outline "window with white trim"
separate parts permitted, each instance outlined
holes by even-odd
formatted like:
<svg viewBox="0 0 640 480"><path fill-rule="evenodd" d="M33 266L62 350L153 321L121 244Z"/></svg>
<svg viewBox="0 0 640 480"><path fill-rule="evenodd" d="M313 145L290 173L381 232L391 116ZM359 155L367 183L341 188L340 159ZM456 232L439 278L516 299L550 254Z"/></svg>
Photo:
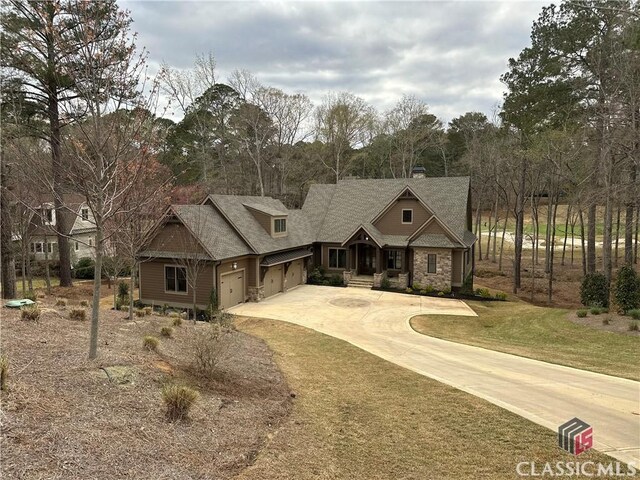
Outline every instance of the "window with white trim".
<svg viewBox="0 0 640 480"><path fill-rule="evenodd" d="M43 207L41 210L41 215L43 223L43 224L47 225L51 225L55 224L55 213L53 208L49 207Z"/></svg>
<svg viewBox="0 0 640 480"><path fill-rule="evenodd" d="M433 274L437 273L437 255L435 254L428 254L427 269L427 273L429 273Z"/></svg>
<svg viewBox="0 0 640 480"><path fill-rule="evenodd" d="M81 209L81 217L83 221L88 221L89 219L89 209L85 207Z"/></svg>
<svg viewBox="0 0 640 480"><path fill-rule="evenodd" d="M329 268L334 269L346 269L346 249L338 248L328 248L329 264Z"/></svg>
<svg viewBox="0 0 640 480"><path fill-rule="evenodd" d="M286 231L286 219L275 219L274 222L274 232L277 233L285 233Z"/></svg>
<svg viewBox="0 0 640 480"><path fill-rule="evenodd" d="M386 252L386 263L387 269L398 270L402 269L402 250L390 250Z"/></svg>
<svg viewBox="0 0 640 480"><path fill-rule="evenodd" d="M413 222L413 210L411 209L402 209L402 224L412 224Z"/></svg>
<svg viewBox="0 0 640 480"><path fill-rule="evenodd" d="M177 266L165 266L165 291L173 293L186 293L187 291L186 268Z"/></svg>

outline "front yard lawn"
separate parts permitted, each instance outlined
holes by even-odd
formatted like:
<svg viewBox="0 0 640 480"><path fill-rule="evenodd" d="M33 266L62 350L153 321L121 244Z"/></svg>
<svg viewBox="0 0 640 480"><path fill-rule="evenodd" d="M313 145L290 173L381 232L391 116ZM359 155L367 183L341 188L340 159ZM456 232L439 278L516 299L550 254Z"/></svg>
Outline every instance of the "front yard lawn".
<svg viewBox="0 0 640 480"><path fill-rule="evenodd" d="M272 320L242 318L235 321L240 330L264 339L274 352L276 361L295 396L292 414L261 451L255 463L239 476L245 479L355 479L496 479L517 478L516 464L523 461L538 462L575 461L575 457L558 449L555 433L483 400L393 364L342 341L302 327ZM580 461L613 461L608 457L594 451L580 456Z"/></svg>
<svg viewBox="0 0 640 480"><path fill-rule="evenodd" d="M568 310L541 307L519 302L466 302L479 316L471 317L436 315L420 315L411 319L411 327L420 333L443 339L482 347L544 361L640 381L640 336L603 331L576 324L567 318Z"/></svg>

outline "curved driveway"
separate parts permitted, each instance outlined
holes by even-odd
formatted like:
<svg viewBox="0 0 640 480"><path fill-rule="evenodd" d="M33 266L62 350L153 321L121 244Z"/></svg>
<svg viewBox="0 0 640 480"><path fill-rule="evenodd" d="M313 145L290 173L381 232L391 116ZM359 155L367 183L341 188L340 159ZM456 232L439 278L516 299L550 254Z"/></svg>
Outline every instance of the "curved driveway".
<svg viewBox="0 0 640 480"><path fill-rule="evenodd" d="M286 293L271 297L259 303L245 303L229 309L233 314L291 322L346 341L384 359L482 398L555 431L557 426L574 417L578 417L594 427L595 448L625 462L633 461L640 466L640 383L633 381L552 364L425 336L412 330L407 321L416 314L476 315L463 301L391 293L355 288L343 288L303 285Z"/></svg>

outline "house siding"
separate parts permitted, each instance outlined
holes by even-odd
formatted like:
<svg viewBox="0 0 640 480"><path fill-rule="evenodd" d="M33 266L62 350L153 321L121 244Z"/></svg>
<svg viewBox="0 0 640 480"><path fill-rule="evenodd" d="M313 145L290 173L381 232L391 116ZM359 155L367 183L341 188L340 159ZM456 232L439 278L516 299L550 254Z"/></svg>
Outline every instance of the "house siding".
<svg viewBox="0 0 640 480"><path fill-rule="evenodd" d="M251 213L258 222L265 230L267 233L272 234L271 227L272 217L264 213L256 211L257 210L250 209Z"/></svg>
<svg viewBox="0 0 640 480"><path fill-rule="evenodd" d="M464 250L453 250L452 255L451 283L452 286L462 286L463 280L463 260Z"/></svg>
<svg viewBox="0 0 640 480"><path fill-rule="evenodd" d="M452 261L452 250L439 248L415 248L413 258L413 284L419 284L423 287L429 285L438 290L451 289ZM429 254L437 254L436 273L427 273L428 259Z"/></svg>
<svg viewBox="0 0 640 480"><path fill-rule="evenodd" d="M206 253L200 244L184 225L175 223L168 223L161 228L153 239L149 244L148 250L155 251L181 252L192 253Z"/></svg>
<svg viewBox="0 0 640 480"><path fill-rule="evenodd" d="M395 201L394 205L380 218L375 222L374 226L383 234L403 235L411 235L433 215L424 208L420 202L416 199L401 198ZM413 209L413 220L411 224L402 224L402 209Z"/></svg>
<svg viewBox="0 0 640 480"><path fill-rule="evenodd" d="M142 303L159 305L166 304L176 307L189 308L192 306L192 288L187 284L187 294L167 293L165 291L164 265L180 265L170 259L156 259L140 263L140 298ZM205 309L209 301L211 291L214 286L214 268L213 263L209 263L203 268L198 277L196 293L196 301L198 308Z"/></svg>

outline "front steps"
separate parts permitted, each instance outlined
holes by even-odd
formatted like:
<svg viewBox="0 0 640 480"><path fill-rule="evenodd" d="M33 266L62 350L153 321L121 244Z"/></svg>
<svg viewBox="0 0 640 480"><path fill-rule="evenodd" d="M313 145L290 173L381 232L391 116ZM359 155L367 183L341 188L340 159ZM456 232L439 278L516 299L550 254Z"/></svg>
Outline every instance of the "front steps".
<svg viewBox="0 0 640 480"><path fill-rule="evenodd" d="M370 289L373 287L373 278L364 277L352 277L347 286L350 287Z"/></svg>

